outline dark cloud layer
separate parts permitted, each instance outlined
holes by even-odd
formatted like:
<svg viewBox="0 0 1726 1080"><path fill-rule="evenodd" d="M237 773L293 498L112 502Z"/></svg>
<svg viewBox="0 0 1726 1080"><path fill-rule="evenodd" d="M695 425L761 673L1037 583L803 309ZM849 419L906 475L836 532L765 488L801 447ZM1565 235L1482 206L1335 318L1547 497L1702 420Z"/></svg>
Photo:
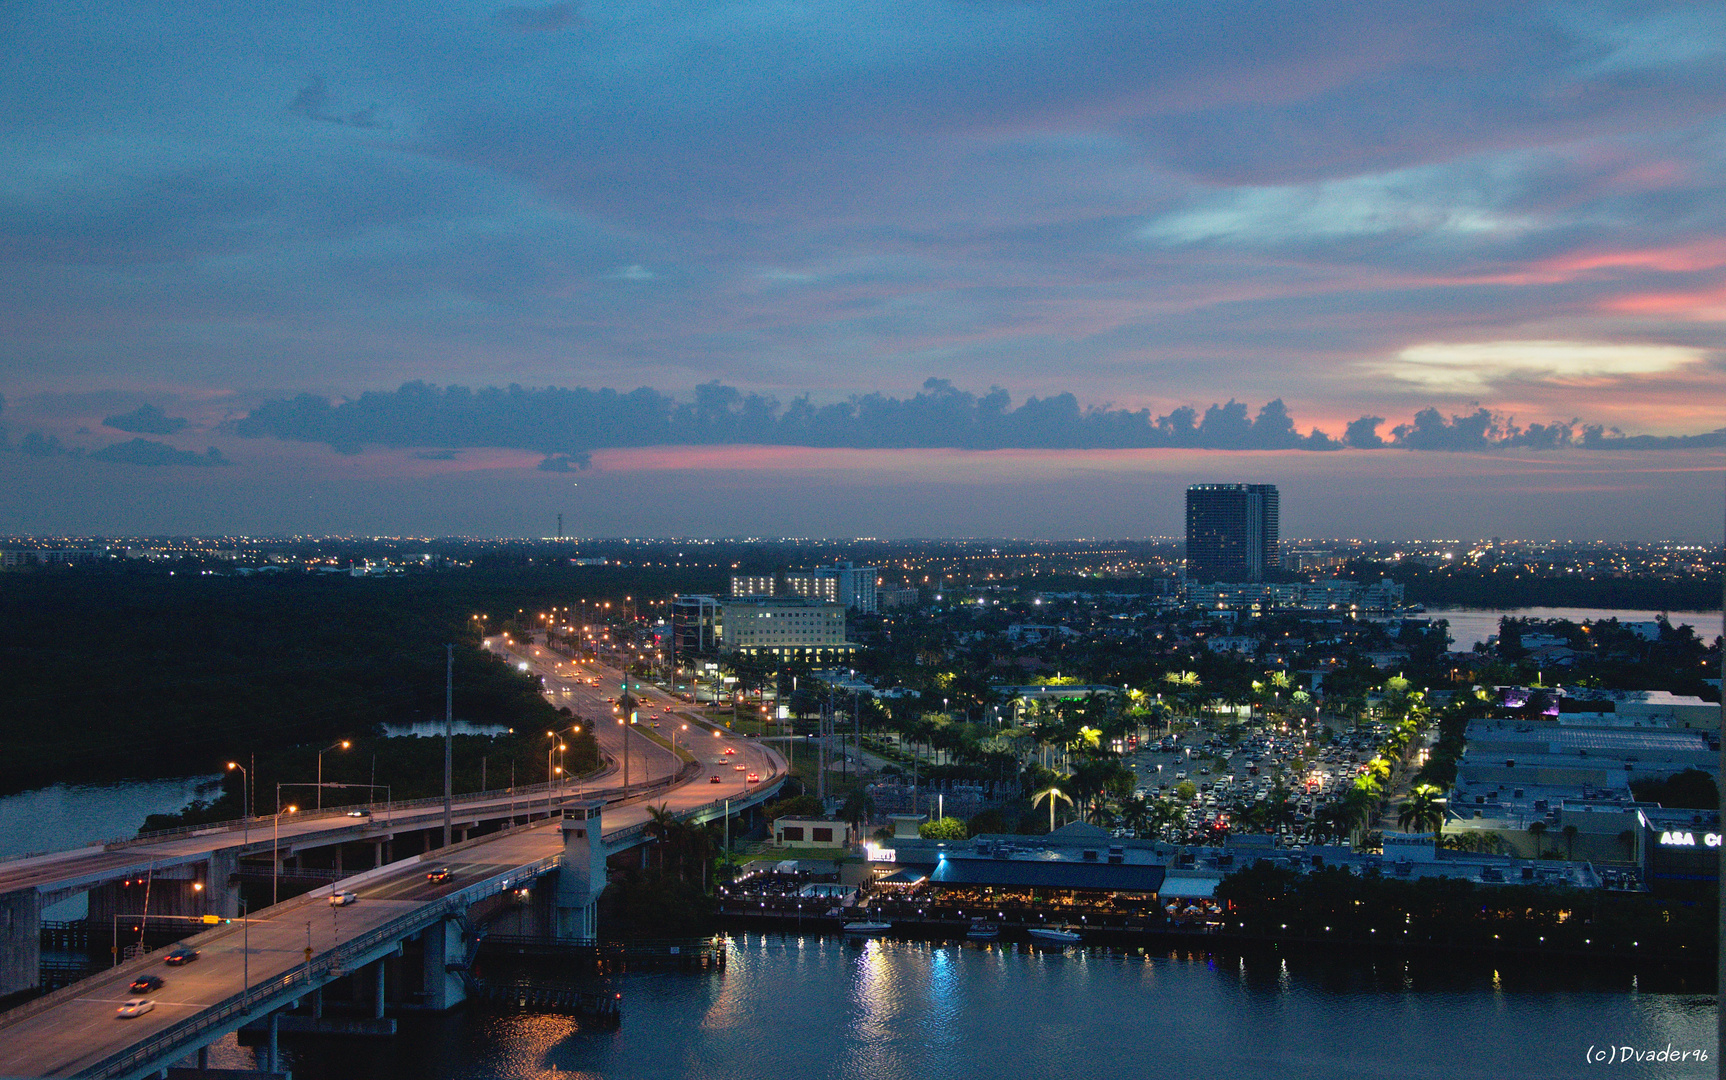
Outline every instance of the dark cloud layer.
<svg viewBox="0 0 1726 1080"><path fill-rule="evenodd" d="M217 448L211 447L202 454L187 450L182 450L160 442L139 438L135 438L127 442L113 445L88 453L89 459L103 462L157 467L166 466L213 467L231 464Z"/></svg>
<svg viewBox="0 0 1726 1080"><path fill-rule="evenodd" d="M288 111L306 118L322 122L362 129L384 129L389 126L378 118L378 106L374 104L363 108L340 113L330 107L330 96L323 76L314 76L306 82L289 104Z"/></svg>
<svg viewBox="0 0 1726 1080"><path fill-rule="evenodd" d="M421 382L339 403L314 395L268 401L231 426L237 436L323 443L350 455L367 447L489 447L531 450L548 455L538 468L552 472L586 467L589 450L662 445L771 445L850 448L1089 449L1337 450L1342 448L1471 451L1502 447L1619 449L1696 448L1726 445L1726 429L1703 435L1662 438L1634 437L1573 421L1522 426L1485 408L1449 419L1431 407L1393 428L1387 441L1375 432L1383 418L1368 416L1350 423L1341 441L1315 428L1303 434L1279 398L1252 412L1235 399L1200 411L1186 405L1159 417L1149 411L1082 407L1072 393L1028 399L1015 409L1007 392L997 387L980 396L957 388L947 380L931 378L914 397L897 398L875 393L820 407L804 395L783 406L778 400L714 382L696 387L694 402L680 402L655 390L438 387Z"/></svg>
<svg viewBox="0 0 1726 1080"><path fill-rule="evenodd" d="M117 430L135 434L171 435L185 428L189 422L184 417L169 417L158 406L146 404L126 413L106 417L103 421L104 426Z"/></svg>

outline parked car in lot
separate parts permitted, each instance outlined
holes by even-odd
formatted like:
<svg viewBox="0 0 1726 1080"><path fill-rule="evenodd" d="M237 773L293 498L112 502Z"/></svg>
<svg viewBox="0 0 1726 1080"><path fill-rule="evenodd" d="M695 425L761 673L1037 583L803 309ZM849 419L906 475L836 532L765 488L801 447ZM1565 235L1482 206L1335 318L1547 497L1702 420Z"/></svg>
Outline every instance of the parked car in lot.
<svg viewBox="0 0 1726 1080"><path fill-rule="evenodd" d="M153 1010L154 1006L153 1000L146 998L136 998L127 1000L118 1007L116 1015L120 1018L130 1018L140 1016Z"/></svg>
<svg viewBox="0 0 1726 1080"><path fill-rule="evenodd" d="M140 995L152 993L162 988L164 982L161 977L151 974L147 974L139 977L131 983L130 990L133 994Z"/></svg>
<svg viewBox="0 0 1726 1080"><path fill-rule="evenodd" d="M180 966L196 960L199 954L197 949L185 945L176 945L164 957L165 963L172 966Z"/></svg>

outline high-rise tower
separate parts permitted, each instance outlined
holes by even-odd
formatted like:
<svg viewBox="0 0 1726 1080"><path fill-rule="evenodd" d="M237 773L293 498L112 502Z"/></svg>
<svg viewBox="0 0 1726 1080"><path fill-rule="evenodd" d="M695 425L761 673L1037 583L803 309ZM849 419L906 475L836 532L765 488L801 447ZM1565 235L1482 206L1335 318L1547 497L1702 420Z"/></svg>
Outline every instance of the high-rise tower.
<svg viewBox="0 0 1726 1080"><path fill-rule="evenodd" d="M1202 582L1255 582L1264 580L1266 570L1278 566L1279 495L1276 486L1266 484L1196 484L1186 489L1187 552L1187 580Z"/></svg>

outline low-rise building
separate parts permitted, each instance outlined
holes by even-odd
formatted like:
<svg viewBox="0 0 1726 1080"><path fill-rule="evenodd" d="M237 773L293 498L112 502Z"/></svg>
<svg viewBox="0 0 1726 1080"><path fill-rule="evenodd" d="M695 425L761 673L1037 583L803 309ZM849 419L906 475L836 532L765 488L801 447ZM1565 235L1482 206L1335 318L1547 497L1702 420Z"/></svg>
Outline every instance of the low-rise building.
<svg viewBox="0 0 1726 1080"><path fill-rule="evenodd" d="M844 822L815 818L787 817L778 818L774 823L774 843L777 847L800 849L816 849L832 852L843 852L854 842L850 827Z"/></svg>

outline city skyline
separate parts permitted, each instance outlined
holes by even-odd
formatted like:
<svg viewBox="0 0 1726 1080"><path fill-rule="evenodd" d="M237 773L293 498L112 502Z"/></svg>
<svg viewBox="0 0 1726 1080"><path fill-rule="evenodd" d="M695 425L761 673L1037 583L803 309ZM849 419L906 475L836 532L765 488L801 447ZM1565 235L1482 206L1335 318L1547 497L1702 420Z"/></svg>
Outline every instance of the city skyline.
<svg viewBox="0 0 1726 1080"><path fill-rule="evenodd" d="M557 512L587 535L1139 535L1179 533L1182 488L1241 477L1287 493L1290 534L1716 540L1726 431L1726 223L1718 196L1726 170L1726 16L1709 4L1523 7L1232 4L1206 11L1052 5L816 7L793 19L774 6L456 5L294 16L111 5L99 23L76 10L27 3L8 14L18 59L0 85L0 319L0 531L17 533L394 532L536 535Z"/></svg>

